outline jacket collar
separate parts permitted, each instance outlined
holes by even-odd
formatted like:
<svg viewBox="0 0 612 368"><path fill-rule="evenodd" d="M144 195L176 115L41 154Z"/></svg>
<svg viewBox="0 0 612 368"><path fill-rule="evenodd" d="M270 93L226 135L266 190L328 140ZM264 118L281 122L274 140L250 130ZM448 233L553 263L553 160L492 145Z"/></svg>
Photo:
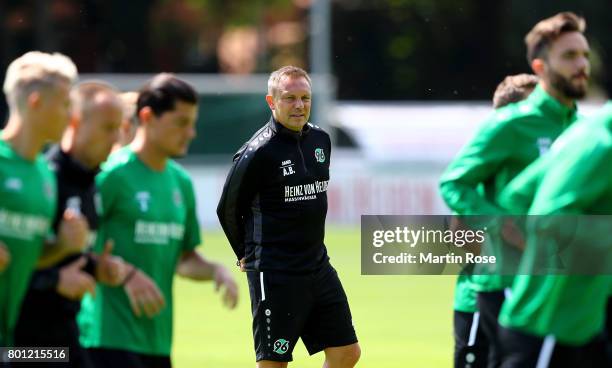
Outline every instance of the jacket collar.
<svg viewBox="0 0 612 368"><path fill-rule="evenodd" d="M309 123L305 124L301 131L297 132L289 129L285 127L277 121L276 121L272 115L267 125L271 128L273 132L282 136L290 137L296 139L300 139L306 136L310 132L311 128Z"/></svg>
<svg viewBox="0 0 612 368"><path fill-rule="evenodd" d="M541 84L537 84L534 90L528 98L528 100L536 106L545 111L546 115L561 123L574 120L576 118L577 110L576 102L574 102L572 107L568 107L549 94L542 88Z"/></svg>
<svg viewBox="0 0 612 368"><path fill-rule="evenodd" d="M99 170L99 168L91 169L86 167L76 160L68 153L62 150L59 145L56 145L51 148L47 154L47 157L55 171L59 172L69 180L79 185L79 186L88 187L94 183L95 177Z"/></svg>

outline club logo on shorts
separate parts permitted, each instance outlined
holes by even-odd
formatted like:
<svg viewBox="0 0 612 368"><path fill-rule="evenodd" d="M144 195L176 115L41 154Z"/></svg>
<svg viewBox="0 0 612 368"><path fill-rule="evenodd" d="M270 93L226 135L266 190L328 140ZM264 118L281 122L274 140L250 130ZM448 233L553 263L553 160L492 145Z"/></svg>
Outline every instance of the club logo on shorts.
<svg viewBox="0 0 612 368"><path fill-rule="evenodd" d="M286 353L289 349L289 341L288 341L284 339L279 339L274 342L274 347L273 352L274 352L281 355Z"/></svg>
<svg viewBox="0 0 612 368"><path fill-rule="evenodd" d="M316 160L320 163L324 163L325 161L325 156L324 151L322 148L318 148L314 150Z"/></svg>

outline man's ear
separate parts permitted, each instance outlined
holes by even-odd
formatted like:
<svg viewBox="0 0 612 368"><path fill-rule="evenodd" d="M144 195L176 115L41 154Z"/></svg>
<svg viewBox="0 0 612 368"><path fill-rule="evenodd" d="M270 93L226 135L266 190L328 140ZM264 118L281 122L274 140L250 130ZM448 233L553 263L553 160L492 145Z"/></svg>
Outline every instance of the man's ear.
<svg viewBox="0 0 612 368"><path fill-rule="evenodd" d="M71 112L70 114L69 121L68 125L74 129L78 129L81 123L81 116L76 112Z"/></svg>
<svg viewBox="0 0 612 368"><path fill-rule="evenodd" d="M144 106L138 113L139 122L144 125L148 124L152 119L154 117L154 113L152 109L148 106Z"/></svg>
<svg viewBox="0 0 612 368"><path fill-rule="evenodd" d="M266 95L266 101L268 104L271 110L275 110L275 108L274 99L272 95Z"/></svg>
<svg viewBox="0 0 612 368"><path fill-rule="evenodd" d="M27 107L31 109L39 107L42 102L42 96L40 91L32 91L28 96L26 100Z"/></svg>
<svg viewBox="0 0 612 368"><path fill-rule="evenodd" d="M543 74L544 76L546 66L545 63L544 59L539 58L535 58L531 63L531 67L535 75L536 74L540 78Z"/></svg>

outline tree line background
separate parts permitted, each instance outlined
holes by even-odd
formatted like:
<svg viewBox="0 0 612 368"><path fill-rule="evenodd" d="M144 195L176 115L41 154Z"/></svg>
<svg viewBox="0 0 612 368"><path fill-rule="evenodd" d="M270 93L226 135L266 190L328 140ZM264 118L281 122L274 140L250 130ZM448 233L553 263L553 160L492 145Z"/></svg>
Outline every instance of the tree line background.
<svg viewBox="0 0 612 368"><path fill-rule="evenodd" d="M489 100L493 88L505 75L529 71L525 56L524 36L538 20L564 10L574 11L587 19L587 33L593 52L593 78L595 89L610 85L607 60L612 46L612 33L608 30L612 4L609 0L572 1L568 0L495 0L332 0L332 68L338 83L338 98L344 100ZM159 71L234 74L267 73L280 65L291 63L308 68L309 12L311 0L1 0L0 5L0 66L4 71L10 61L27 50L59 51L73 57L81 72L130 73L146 73Z"/></svg>

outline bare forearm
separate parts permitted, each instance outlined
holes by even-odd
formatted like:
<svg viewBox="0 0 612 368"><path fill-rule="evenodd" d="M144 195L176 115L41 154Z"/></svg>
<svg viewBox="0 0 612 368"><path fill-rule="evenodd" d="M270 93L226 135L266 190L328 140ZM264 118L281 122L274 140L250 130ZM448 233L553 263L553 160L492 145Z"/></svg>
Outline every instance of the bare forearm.
<svg viewBox="0 0 612 368"><path fill-rule="evenodd" d="M202 281L207 280L212 280L214 277L214 273L219 264L207 260L196 252L192 251L184 254L180 260L177 269L177 274L183 277L189 278L193 280L198 280Z"/></svg>
<svg viewBox="0 0 612 368"><path fill-rule="evenodd" d="M64 247L56 243L45 243L43 250L37 264L37 269L42 269L47 268L53 266L62 260L69 255L75 253L75 250Z"/></svg>

